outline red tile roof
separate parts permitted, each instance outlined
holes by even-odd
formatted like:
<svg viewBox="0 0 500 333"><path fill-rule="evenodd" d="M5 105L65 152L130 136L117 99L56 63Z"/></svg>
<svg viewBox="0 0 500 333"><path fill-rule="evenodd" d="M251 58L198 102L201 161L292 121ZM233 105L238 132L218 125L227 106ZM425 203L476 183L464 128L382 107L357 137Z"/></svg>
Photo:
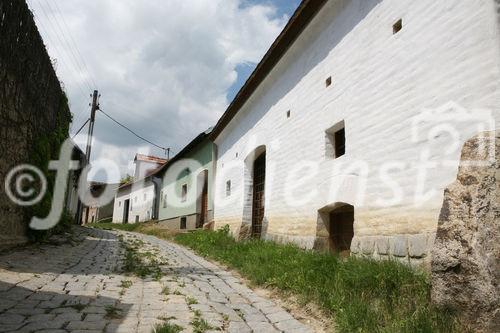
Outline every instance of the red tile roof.
<svg viewBox="0 0 500 333"><path fill-rule="evenodd" d="M160 164L163 164L169 161L166 159L154 156L140 154L136 154L134 161L140 160L138 161L143 161Z"/></svg>
<svg viewBox="0 0 500 333"><path fill-rule="evenodd" d="M148 178L154 175L159 172L166 163L166 162L162 164L153 169L147 171L143 178L138 179L134 179L130 181L119 186L119 189L124 188L133 184L136 183L143 181Z"/></svg>

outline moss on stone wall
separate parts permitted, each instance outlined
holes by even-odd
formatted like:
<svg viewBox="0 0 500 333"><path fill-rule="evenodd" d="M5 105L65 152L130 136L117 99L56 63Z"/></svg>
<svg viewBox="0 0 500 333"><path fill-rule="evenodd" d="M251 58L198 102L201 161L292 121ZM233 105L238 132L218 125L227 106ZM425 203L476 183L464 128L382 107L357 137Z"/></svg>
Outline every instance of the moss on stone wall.
<svg viewBox="0 0 500 333"><path fill-rule="evenodd" d="M70 116L67 98L63 91L60 99L59 108L56 117L55 129L51 132L47 133L42 133L39 137L35 138L32 152L29 159L31 164L39 168L47 176L47 193L37 205L31 207L25 211L25 223L29 224L30 221L33 216L44 217L48 215L51 209L56 173L48 169L49 162L52 160L58 160L61 146L68 137ZM41 241L46 239L53 234L62 232L68 229L73 222L69 214L64 212L58 224L53 228L49 230L35 230L28 228L27 234L30 241Z"/></svg>
<svg viewBox="0 0 500 333"><path fill-rule="evenodd" d="M33 215L45 217L50 209L55 173L47 171L49 160L58 158L61 143L67 138L71 115L66 97L36 25L32 14L24 0L0 0L0 155L0 180L4 180L7 173L15 166L26 163L32 164L40 168L48 177L48 192L41 202L34 207L24 208L13 203L4 192L0 190L0 247L7 247L26 242L28 236L32 239L41 239L54 231L41 233L28 231L27 224Z"/></svg>

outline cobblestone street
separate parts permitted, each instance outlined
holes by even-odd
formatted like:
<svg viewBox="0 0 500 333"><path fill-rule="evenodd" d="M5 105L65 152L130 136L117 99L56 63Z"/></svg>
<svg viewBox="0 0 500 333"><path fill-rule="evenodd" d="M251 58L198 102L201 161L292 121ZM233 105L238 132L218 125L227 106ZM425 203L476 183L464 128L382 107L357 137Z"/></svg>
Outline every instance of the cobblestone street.
<svg viewBox="0 0 500 333"><path fill-rule="evenodd" d="M89 229L77 229L77 241L60 245L46 245L21 249L0 256L0 332L152 332L155 325L165 323L181 326L185 332L224 331L233 332L314 332L272 301L259 295L240 282L239 278L183 248L169 242L145 235ZM149 275L142 278L136 275L123 273L128 255L126 248L132 245L147 258L153 258L160 269L154 276Z"/></svg>

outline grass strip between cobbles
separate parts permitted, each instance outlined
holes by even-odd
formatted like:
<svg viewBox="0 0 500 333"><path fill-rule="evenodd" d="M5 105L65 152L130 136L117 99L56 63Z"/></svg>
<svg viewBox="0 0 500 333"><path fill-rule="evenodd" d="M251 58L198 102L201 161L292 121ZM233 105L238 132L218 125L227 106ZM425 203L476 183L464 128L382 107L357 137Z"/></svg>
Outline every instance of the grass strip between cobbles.
<svg viewBox="0 0 500 333"><path fill-rule="evenodd" d="M430 283L428 275L424 272L395 261L378 261L356 257L342 258L330 254L300 249L296 246L279 244L273 242L257 240L237 241L230 235L228 227L215 231L198 231L173 235L151 226L145 227L137 227L133 230L175 241L194 250L197 254L220 262L236 270L255 285L273 288L286 294L295 296L300 302L305 304L310 302L316 304L333 318L338 332L423 332L463 332L456 318L450 311L435 307L430 300Z"/></svg>

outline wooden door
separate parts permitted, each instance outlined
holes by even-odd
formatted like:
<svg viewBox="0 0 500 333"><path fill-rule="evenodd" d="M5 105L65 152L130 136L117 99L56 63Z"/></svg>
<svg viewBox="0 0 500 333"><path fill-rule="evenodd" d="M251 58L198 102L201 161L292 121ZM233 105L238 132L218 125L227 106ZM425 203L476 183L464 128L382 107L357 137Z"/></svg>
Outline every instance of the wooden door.
<svg viewBox="0 0 500 333"><path fill-rule="evenodd" d="M340 211L334 211L330 213L330 226L331 248L334 252L339 252L341 253L350 251L351 242L354 235L354 230L353 226L354 218L354 211L349 209L350 207L345 208Z"/></svg>
<svg viewBox="0 0 500 333"><path fill-rule="evenodd" d="M266 158L265 152L256 159L254 163L253 180L253 191L252 214L252 237L260 238L262 230L262 224L264 216L265 208L265 199L264 195L265 185L265 166Z"/></svg>
<svg viewBox="0 0 500 333"><path fill-rule="evenodd" d="M197 227L200 228L207 222L208 208L208 188L207 179L205 178L201 196L201 205L199 223Z"/></svg>
<svg viewBox="0 0 500 333"><path fill-rule="evenodd" d="M129 213L129 205L130 201L129 200L125 200L123 210L124 208L123 215L123 223L128 223Z"/></svg>

